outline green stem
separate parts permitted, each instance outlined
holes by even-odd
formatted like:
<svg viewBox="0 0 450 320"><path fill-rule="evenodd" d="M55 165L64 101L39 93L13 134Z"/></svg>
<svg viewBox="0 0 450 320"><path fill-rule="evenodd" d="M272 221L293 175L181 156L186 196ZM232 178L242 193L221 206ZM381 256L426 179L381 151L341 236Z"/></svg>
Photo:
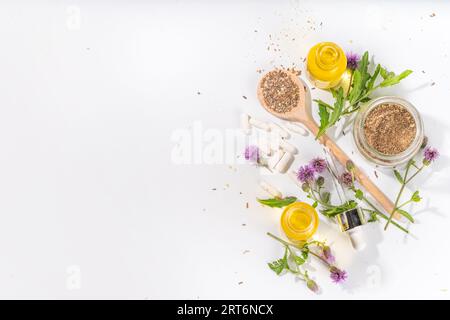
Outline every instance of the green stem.
<svg viewBox="0 0 450 320"><path fill-rule="evenodd" d="M280 238L269 232L267 232L267 235L278 241L283 244L287 246L291 246L298 247L298 246L290 242L284 240Z"/></svg>
<svg viewBox="0 0 450 320"><path fill-rule="evenodd" d="M418 173L422 171L422 169L426 166L422 165L409 179L405 182L405 184L409 183Z"/></svg>
<svg viewBox="0 0 450 320"><path fill-rule="evenodd" d="M372 212L378 215L383 218L383 219L388 220L388 217L384 214L377 210L365 209L362 210L369 212L373 213ZM409 234L409 230L406 229L399 224L394 221L391 221L391 224L395 226L401 230L402 231Z"/></svg>
<svg viewBox="0 0 450 320"><path fill-rule="evenodd" d="M412 164L408 163L403 180L403 182L399 192L397 196L394 204L394 208L391 213L384 228L384 230L387 230L387 228L392 220L393 216L397 209L398 203L405 188L407 182L409 182L409 180L407 180L407 176L411 165Z"/></svg>
<svg viewBox="0 0 450 320"><path fill-rule="evenodd" d="M309 253L318 258L319 259L329 267L333 266L329 264L324 258L310 250Z"/></svg>
<svg viewBox="0 0 450 320"><path fill-rule="evenodd" d="M313 199L313 200L317 202L323 206L327 208L332 208L335 207L331 205L324 202L317 197L314 192L316 191L311 188L310 190L311 192L309 193ZM319 195L320 197L320 194Z"/></svg>
<svg viewBox="0 0 450 320"><path fill-rule="evenodd" d="M397 210L412 202L411 198L410 200L407 201L397 207L396 210Z"/></svg>

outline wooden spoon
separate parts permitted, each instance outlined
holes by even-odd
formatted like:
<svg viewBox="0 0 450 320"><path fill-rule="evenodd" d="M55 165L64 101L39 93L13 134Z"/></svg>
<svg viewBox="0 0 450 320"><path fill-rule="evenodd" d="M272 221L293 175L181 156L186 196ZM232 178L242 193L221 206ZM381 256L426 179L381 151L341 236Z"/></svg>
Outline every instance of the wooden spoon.
<svg viewBox="0 0 450 320"><path fill-rule="evenodd" d="M285 70L276 70L286 73L298 87L300 92L300 98L296 106L293 107L290 111L283 113L277 112L269 107L265 101L262 88L264 79L267 74L260 80L257 91L258 98L261 104L268 112L277 117L289 121L299 122L308 128L311 133L316 136L319 130L319 127L313 118L311 111L311 98L310 93L305 84L301 82L299 78L292 72ZM355 166L354 174L358 181L386 211L389 215L393 211L394 206L390 199L358 168ZM322 144L333 154L344 167L350 159L339 146L334 143L325 133L317 140ZM399 218L398 212L394 217Z"/></svg>

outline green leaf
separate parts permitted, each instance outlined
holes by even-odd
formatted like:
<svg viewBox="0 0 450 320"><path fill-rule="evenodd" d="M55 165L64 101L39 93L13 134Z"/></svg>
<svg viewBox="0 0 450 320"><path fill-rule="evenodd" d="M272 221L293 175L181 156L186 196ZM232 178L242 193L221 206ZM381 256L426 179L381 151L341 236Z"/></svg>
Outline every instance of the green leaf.
<svg viewBox="0 0 450 320"><path fill-rule="evenodd" d="M269 268L274 271L277 275L280 275L284 269L288 269L287 254L287 249L286 247L285 252L283 258L276 260L270 263L268 263Z"/></svg>
<svg viewBox="0 0 450 320"><path fill-rule="evenodd" d="M378 64L375 70L373 75L372 75L370 80L369 81L367 85L367 91L369 91L373 89L375 82L379 74L381 69L381 65L379 64Z"/></svg>
<svg viewBox="0 0 450 320"><path fill-rule="evenodd" d="M362 78L361 73L358 69L356 70L355 70L353 74L352 87L349 94L348 98L350 105L354 105L358 98L361 94L362 89L361 84L362 86Z"/></svg>
<svg viewBox="0 0 450 320"><path fill-rule="evenodd" d="M416 202L420 202L422 198L421 197L420 198L419 191L415 191L412 196L411 199L411 201Z"/></svg>
<svg viewBox="0 0 450 320"><path fill-rule="evenodd" d="M333 108L321 100L318 100L319 113L320 121L320 125L319 130L317 134L316 139L320 137L327 129L329 126L329 120L330 116L328 110L328 108Z"/></svg>
<svg viewBox="0 0 450 320"><path fill-rule="evenodd" d="M329 119L329 126L331 126L335 124L339 119L342 113L342 112L344 105L344 92L342 87L338 89L340 90L334 91L334 95L336 100L334 104L334 108Z"/></svg>
<svg viewBox="0 0 450 320"><path fill-rule="evenodd" d="M360 200L362 200L364 196L363 192L361 191L363 190L357 189L355 192L355 198L356 198Z"/></svg>
<svg viewBox="0 0 450 320"><path fill-rule="evenodd" d="M383 79L393 78L391 77L395 76L395 73L391 72L390 72L385 68L381 67L380 69L380 73Z"/></svg>
<svg viewBox="0 0 450 320"><path fill-rule="evenodd" d="M375 211L371 211L373 212L370 212L370 218L366 221L370 222L374 222L379 221L379 217L378 219L377 215Z"/></svg>
<svg viewBox="0 0 450 320"><path fill-rule="evenodd" d="M404 183L404 180L401 175L397 170L394 170L394 174L397 179L401 185L402 184Z"/></svg>
<svg viewBox="0 0 450 320"><path fill-rule="evenodd" d="M354 200L351 200L346 202L341 205L337 206L328 207L325 209L321 209L320 212L324 215L330 218L334 217L339 214L354 208L358 205L357 204Z"/></svg>
<svg viewBox="0 0 450 320"><path fill-rule="evenodd" d="M400 75L389 76L383 80L380 84L381 87L386 87L398 84L400 81L410 75L413 71L411 70L406 70L399 74Z"/></svg>
<svg viewBox="0 0 450 320"><path fill-rule="evenodd" d="M298 256L294 255L293 258L294 262L299 266L305 263L305 259L302 258Z"/></svg>
<svg viewBox="0 0 450 320"><path fill-rule="evenodd" d="M318 206L318 202L316 200L312 205L313 208L316 208Z"/></svg>
<svg viewBox="0 0 450 320"><path fill-rule="evenodd" d="M414 223L414 219L413 218L409 213L404 210L400 209L395 210L406 218L411 222Z"/></svg>
<svg viewBox="0 0 450 320"><path fill-rule="evenodd" d="M366 85L367 81L371 78L370 74L368 72L369 58L369 54L367 50L363 55L358 65L358 70L360 71L361 75L361 89L364 90L366 89Z"/></svg>
<svg viewBox="0 0 450 320"><path fill-rule="evenodd" d="M292 196L293 197L287 197L279 199L280 198L262 199L257 199L258 202L264 205L271 207L281 208L286 206L297 201L297 198Z"/></svg>

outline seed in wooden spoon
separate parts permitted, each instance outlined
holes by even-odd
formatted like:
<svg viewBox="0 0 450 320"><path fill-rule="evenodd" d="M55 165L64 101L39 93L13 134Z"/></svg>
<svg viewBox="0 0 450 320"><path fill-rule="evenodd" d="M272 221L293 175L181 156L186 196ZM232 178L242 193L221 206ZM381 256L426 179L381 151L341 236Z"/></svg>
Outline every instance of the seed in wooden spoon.
<svg viewBox="0 0 450 320"><path fill-rule="evenodd" d="M291 78L287 71L281 70L273 70L266 74L262 80L261 85L262 93L264 101L268 108L277 113L285 113L290 111L297 106L300 99L300 90L298 86Z"/></svg>

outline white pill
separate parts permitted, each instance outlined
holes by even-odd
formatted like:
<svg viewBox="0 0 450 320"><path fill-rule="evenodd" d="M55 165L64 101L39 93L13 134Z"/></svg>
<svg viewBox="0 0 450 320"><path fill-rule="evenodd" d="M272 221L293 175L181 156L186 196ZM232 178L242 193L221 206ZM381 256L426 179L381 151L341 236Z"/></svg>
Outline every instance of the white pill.
<svg viewBox="0 0 450 320"><path fill-rule="evenodd" d="M283 150L292 154L296 154L298 153L298 149L294 146L286 141L282 139L280 139L279 143L279 147Z"/></svg>
<svg viewBox="0 0 450 320"><path fill-rule="evenodd" d="M282 150L278 150L269 158L268 163L269 168L274 169L283 156L285 152Z"/></svg>
<svg viewBox="0 0 450 320"><path fill-rule="evenodd" d="M247 136L248 135L251 133L250 117L248 114L244 113L241 116L241 128Z"/></svg>
<svg viewBox="0 0 450 320"><path fill-rule="evenodd" d="M255 127L266 131L270 131L270 128L269 124L263 121L258 120L254 118L250 118L249 121L250 124Z"/></svg>
<svg viewBox="0 0 450 320"><path fill-rule="evenodd" d="M279 136L286 139L290 138L290 134L283 128L279 125L275 123L271 122L270 121L269 125L271 129L272 132L276 132Z"/></svg>
<svg viewBox="0 0 450 320"><path fill-rule="evenodd" d="M307 136L309 135L309 131L300 123L296 122L284 122L285 125L291 132L299 134L303 136Z"/></svg>
<svg viewBox="0 0 450 320"><path fill-rule="evenodd" d="M275 169L276 170L280 173L284 173L289 169L292 164L294 160L294 156L290 153L286 152L282 157L276 166Z"/></svg>
<svg viewBox="0 0 450 320"><path fill-rule="evenodd" d="M278 198L282 198L282 193L273 186L270 184L264 181L260 181L260 187L265 191L274 197Z"/></svg>

